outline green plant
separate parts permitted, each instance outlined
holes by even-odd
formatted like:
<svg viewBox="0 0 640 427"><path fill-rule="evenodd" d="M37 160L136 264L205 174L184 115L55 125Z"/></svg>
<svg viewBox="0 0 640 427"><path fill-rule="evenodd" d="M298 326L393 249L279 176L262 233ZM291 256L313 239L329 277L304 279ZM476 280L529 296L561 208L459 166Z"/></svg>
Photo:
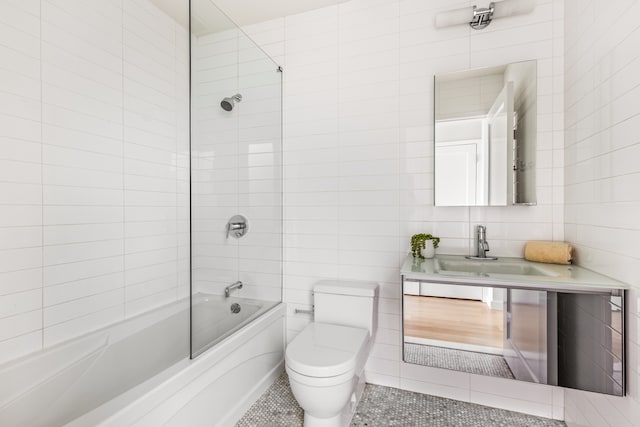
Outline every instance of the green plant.
<svg viewBox="0 0 640 427"><path fill-rule="evenodd" d="M421 253L421 249L425 249L427 239L430 240L435 250L439 245L440 239L439 237L435 237L430 234L426 234L420 233L421 234L416 234L411 237L411 248L412 254L414 258L424 258Z"/></svg>

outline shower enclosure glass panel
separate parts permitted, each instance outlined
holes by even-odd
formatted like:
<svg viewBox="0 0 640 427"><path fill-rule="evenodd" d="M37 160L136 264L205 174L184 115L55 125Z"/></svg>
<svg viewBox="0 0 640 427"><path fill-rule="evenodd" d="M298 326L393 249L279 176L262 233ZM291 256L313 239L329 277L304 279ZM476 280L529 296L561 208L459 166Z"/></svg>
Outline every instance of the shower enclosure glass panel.
<svg viewBox="0 0 640 427"><path fill-rule="evenodd" d="M257 45L251 40L243 28L237 27L211 0L192 0L191 5L191 206L192 232L191 355L196 356L282 301L282 197L281 184L282 120L281 72L278 65Z"/></svg>

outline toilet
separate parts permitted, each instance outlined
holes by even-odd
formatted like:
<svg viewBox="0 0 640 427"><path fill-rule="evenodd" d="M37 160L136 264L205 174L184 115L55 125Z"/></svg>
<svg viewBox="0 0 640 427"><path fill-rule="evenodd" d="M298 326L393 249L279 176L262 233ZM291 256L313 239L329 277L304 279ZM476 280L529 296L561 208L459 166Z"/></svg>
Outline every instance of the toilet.
<svg viewBox="0 0 640 427"><path fill-rule="evenodd" d="M364 367L370 352L377 326L378 284L370 282L340 281L320 281L314 287L314 322L310 324L294 338L288 346L285 353L285 364L291 387L294 396L304 411L304 427L339 427L348 426L358 401L364 388Z"/></svg>

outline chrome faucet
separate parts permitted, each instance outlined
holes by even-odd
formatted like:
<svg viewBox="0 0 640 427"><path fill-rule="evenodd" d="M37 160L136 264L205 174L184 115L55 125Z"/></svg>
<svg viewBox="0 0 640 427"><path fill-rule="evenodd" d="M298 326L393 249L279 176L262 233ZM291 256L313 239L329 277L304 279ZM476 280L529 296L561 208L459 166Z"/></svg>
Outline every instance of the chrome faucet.
<svg viewBox="0 0 640 427"><path fill-rule="evenodd" d="M225 296L226 298L230 297L231 291L237 289L242 289L243 287L243 283L240 281L238 281L230 285L225 288Z"/></svg>
<svg viewBox="0 0 640 427"><path fill-rule="evenodd" d="M497 260L497 257L487 257L486 252L490 251L489 245L486 239L486 227L482 225L477 225L476 230L476 239L475 244L476 254L473 256L467 256L466 258L470 259L493 260Z"/></svg>

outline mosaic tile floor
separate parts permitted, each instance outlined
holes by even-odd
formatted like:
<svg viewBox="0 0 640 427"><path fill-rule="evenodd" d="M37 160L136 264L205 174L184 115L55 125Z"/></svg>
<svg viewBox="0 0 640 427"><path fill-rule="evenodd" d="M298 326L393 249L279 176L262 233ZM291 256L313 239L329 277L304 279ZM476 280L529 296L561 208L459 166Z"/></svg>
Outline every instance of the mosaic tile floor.
<svg viewBox="0 0 640 427"><path fill-rule="evenodd" d="M492 427L496 426L507 427L555 427L566 426L563 422L493 408L386 387L367 384L362 398L352 421L351 427L424 427L431 426L440 427L449 426ZM291 393L287 377L284 372L273 385L265 392L236 425L236 427L303 427L303 412Z"/></svg>
<svg viewBox="0 0 640 427"><path fill-rule="evenodd" d="M505 360L502 356L469 351L465 351L433 346L405 343L404 348L406 362L428 366L470 373L513 379L514 377L510 369Z"/></svg>

